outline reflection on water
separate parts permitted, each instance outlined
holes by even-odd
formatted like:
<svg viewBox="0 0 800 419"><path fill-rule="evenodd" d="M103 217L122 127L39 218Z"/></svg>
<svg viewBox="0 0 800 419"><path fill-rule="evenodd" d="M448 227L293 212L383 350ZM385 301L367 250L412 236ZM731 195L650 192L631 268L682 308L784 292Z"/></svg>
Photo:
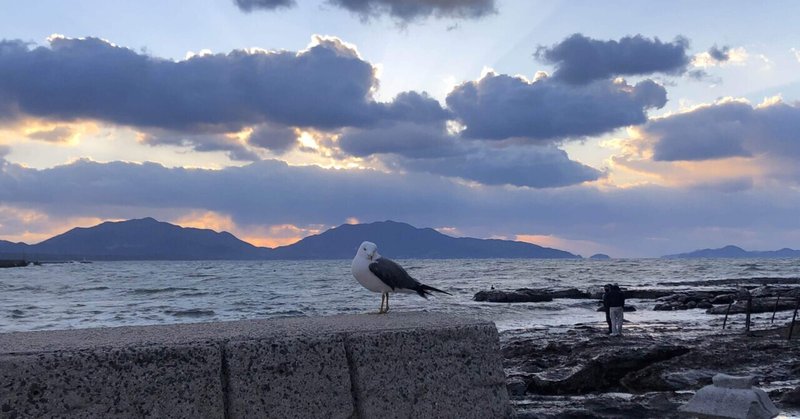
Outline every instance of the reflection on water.
<svg viewBox="0 0 800 419"><path fill-rule="evenodd" d="M316 316L377 311L381 297L362 288L350 275L350 260L330 261L98 262L90 264L62 264L0 270L0 332L31 330L190 322L297 316ZM594 288L606 283L618 283L623 286L654 287L660 282L691 281L715 279L800 277L800 259L700 260L627 259L605 261L583 260L410 260L400 261L412 274L423 282L450 292L453 296L434 296L427 301L414 295L392 295L392 311L422 310L470 315L495 321L501 330L508 331L569 326L582 323L595 324L603 321L592 300L556 300L548 303L506 304L479 303L471 300L475 292L494 286L499 289L514 289L524 287L560 287ZM718 327L721 318L707 315L701 310L655 312L649 309L652 303L634 302L641 310L625 315L633 327L659 328L679 323L686 330ZM756 326L769 320L771 314L755 316ZM783 321L787 313L779 314L775 321Z"/></svg>

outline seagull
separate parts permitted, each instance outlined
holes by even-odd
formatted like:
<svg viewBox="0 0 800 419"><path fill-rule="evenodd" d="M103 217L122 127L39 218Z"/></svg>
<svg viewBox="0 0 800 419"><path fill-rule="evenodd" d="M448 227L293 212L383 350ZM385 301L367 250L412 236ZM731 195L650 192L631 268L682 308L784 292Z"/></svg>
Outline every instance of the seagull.
<svg viewBox="0 0 800 419"><path fill-rule="evenodd" d="M378 314L388 313L389 307L389 292L416 293L425 298L433 291L450 295L450 293L422 284L408 274L403 267L391 260L380 255L377 251L377 245L366 240L359 247L351 266L353 275L360 284L371 291L382 293L381 305Z"/></svg>

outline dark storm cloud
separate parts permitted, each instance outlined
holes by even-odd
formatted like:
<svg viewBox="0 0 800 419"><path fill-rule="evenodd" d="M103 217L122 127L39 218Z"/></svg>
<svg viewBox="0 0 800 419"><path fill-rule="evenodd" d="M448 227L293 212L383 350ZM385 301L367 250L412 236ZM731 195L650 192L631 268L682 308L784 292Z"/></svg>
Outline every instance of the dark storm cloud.
<svg viewBox="0 0 800 419"><path fill-rule="evenodd" d="M756 155L767 155L779 158L800 158L800 105L779 102L757 107L742 102L728 101L709 106L700 107L692 111L654 120L643 126L642 130L646 138L653 143L653 159L659 161L696 161L734 157L748 157Z"/></svg>
<svg viewBox="0 0 800 419"><path fill-rule="evenodd" d="M486 185L509 185L539 188L561 187L599 179L603 175L600 171L569 159L566 153L554 147L542 147L527 145L496 147L480 142L469 142L447 133L443 125L400 124L376 129L351 130L338 139L342 152L359 157L378 155L385 164L401 171L424 172L463 179Z"/></svg>
<svg viewBox="0 0 800 419"><path fill-rule="evenodd" d="M430 117L444 112L432 98L412 93L401 96L398 104L376 103L371 96L378 83L373 66L358 57L356 52L337 39L317 39L318 43L305 51L251 52L237 50L226 54L203 55L176 62L153 57L94 38L74 39L56 37L50 40L50 47L33 47L18 41L0 41L0 118L12 118L18 114L61 120L90 119L137 127L151 127L187 132L231 132L248 125L271 122L283 125L329 129L347 126L367 126L385 118ZM410 101L414 107L426 106L427 114L421 115L403 104Z"/></svg>
<svg viewBox="0 0 800 419"><path fill-rule="evenodd" d="M188 134L179 132L156 129L151 129L141 133L142 135L140 141L145 144L153 146L162 145L171 145L185 147L189 147L196 151L205 152L211 152L220 151L225 153L231 160L242 161L255 161L261 159L258 155L238 141L223 134L207 133L200 133Z"/></svg>
<svg viewBox="0 0 800 419"><path fill-rule="evenodd" d="M251 12L255 10L274 10L282 8L287 8L294 7L297 3L293 0L234 0L234 4L240 9L245 12Z"/></svg>
<svg viewBox="0 0 800 419"><path fill-rule="evenodd" d="M283 152L289 150L297 141L296 134L294 130L288 127L264 124L256 127L248 138L248 143L255 146L278 152Z"/></svg>
<svg viewBox="0 0 800 419"><path fill-rule="evenodd" d="M341 137L338 143L341 150L350 155L358 157L364 157L376 154L396 154L411 158L420 158L437 157L461 153L453 138L448 136L442 124L432 125L425 125L406 123L400 123L372 129L361 129L347 130Z"/></svg>
<svg viewBox="0 0 800 419"><path fill-rule="evenodd" d="M401 159L399 164L408 169L473 181L485 185L509 185L536 188L549 188L569 186L599 179L605 175L598 170L575 161L570 160L565 151L553 147L514 146L501 149L494 149L486 147L472 147L461 154L421 159Z"/></svg>
<svg viewBox="0 0 800 419"><path fill-rule="evenodd" d="M582 84L597 80L612 78L618 76L646 75L657 73L676 75L684 73L691 60L687 53L688 41L680 37L671 42L663 42L656 38L651 39L640 35L623 37L619 41L613 40L603 41L590 38L577 32L561 42L550 47L540 47L536 54L538 58L555 66L554 78L573 84Z"/></svg>
<svg viewBox="0 0 800 419"><path fill-rule="evenodd" d="M500 139L515 137L525 137L543 142L563 139L567 137L578 137L603 134L624 126L640 124L647 120L646 109L663 107L666 102L666 89L649 79L632 85L604 80L582 85L573 85L562 83L552 78L545 78L532 82L506 75L489 74L476 82L467 82L456 87L447 97L447 105L466 127L462 135L467 138Z"/></svg>
<svg viewBox="0 0 800 419"><path fill-rule="evenodd" d="M295 167L276 161L261 161L244 166L214 170L167 168L157 164L97 163L84 160L44 170L29 169L0 159L0 202L9 207L34 208L53 217L84 216L107 218L141 217L155 213L181 215L192 210L208 210L230 215L236 223L251 225L293 224L300 226L315 224L338 225L351 216L363 221L392 219L406 221L418 226L449 226L481 236L509 234L553 234L559 237L605 243L613 236L615 246L627 249L634 255L659 255L686 250L687 236L706 244L710 240L732 240L737 231L759 231L779 248L773 237L792 237L785 232L800 231L800 196L790 189L754 190L732 193L709 190L684 190L652 187L600 190L589 187L542 189L498 187L472 187L427 174L389 174L371 170L328 170L317 167Z"/></svg>
<svg viewBox="0 0 800 419"><path fill-rule="evenodd" d="M328 0L328 3L357 14L363 19L386 15L390 16L404 22L408 22L433 16L439 18L477 19L496 13L495 0Z"/></svg>

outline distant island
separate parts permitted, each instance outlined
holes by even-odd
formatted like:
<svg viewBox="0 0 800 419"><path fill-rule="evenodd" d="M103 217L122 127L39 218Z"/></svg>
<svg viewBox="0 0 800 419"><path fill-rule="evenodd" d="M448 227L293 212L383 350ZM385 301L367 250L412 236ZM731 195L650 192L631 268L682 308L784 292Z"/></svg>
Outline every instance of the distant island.
<svg viewBox="0 0 800 419"><path fill-rule="evenodd" d="M691 252L662 256L662 258L671 259L713 258L800 258L800 250L785 248L773 251L747 251L737 246L729 245L724 247L715 249L706 249L696 250Z"/></svg>
<svg viewBox="0 0 800 419"><path fill-rule="evenodd" d="M218 232L206 229L186 228L149 218L115 222L107 222L88 228L76 228L34 245L0 240L0 259L23 259L43 261L56 260L284 260L347 259L352 258L358 246L364 239L378 243L380 253L392 258L448 259L477 258L581 258L569 252L518 241L451 237L430 228L417 228L406 223L387 221L364 224L345 224L305 238L291 245L274 248L258 247L243 241L228 232Z"/></svg>
<svg viewBox="0 0 800 419"><path fill-rule="evenodd" d="M612 258L608 255L600 253L599 253L597 254L591 255L589 259L596 260L609 260Z"/></svg>

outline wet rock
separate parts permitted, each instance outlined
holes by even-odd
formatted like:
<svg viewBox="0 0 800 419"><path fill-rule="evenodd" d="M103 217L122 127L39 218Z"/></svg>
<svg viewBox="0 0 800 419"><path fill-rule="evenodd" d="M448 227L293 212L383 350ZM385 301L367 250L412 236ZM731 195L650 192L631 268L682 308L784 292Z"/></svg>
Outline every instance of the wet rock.
<svg viewBox="0 0 800 419"><path fill-rule="evenodd" d="M519 377L511 377L506 380L507 391L510 397L517 397L522 396L526 393L527 385L523 378Z"/></svg>
<svg viewBox="0 0 800 419"><path fill-rule="evenodd" d="M629 374L621 380L621 384L627 389L634 392L659 391L674 391L692 389L696 389L712 383L712 377L717 372L704 369L665 370L664 368L656 367L648 367L641 370Z"/></svg>
<svg viewBox="0 0 800 419"><path fill-rule="evenodd" d="M555 290L551 289L537 289L521 288L513 291L494 290L480 291L474 295L473 300L477 301L514 303L515 302L548 302L557 298L588 299L592 296L587 292L581 291L575 288Z"/></svg>
<svg viewBox="0 0 800 419"><path fill-rule="evenodd" d="M777 298L753 298L752 300L751 313L758 313L771 312L776 309L776 304ZM789 299L781 298L777 306L777 311L782 311L793 310L796 304L795 300ZM747 301L738 301L730 306L730 314L739 314L747 312ZM705 311L709 314L725 314L728 309L728 305L721 305L719 306L715 306Z"/></svg>
<svg viewBox="0 0 800 419"><path fill-rule="evenodd" d="M580 359L570 365L557 367L532 375L532 379L528 386L528 392L540 394L583 394L594 391L605 391L620 387L620 380L629 373L646 367L651 364L665 360L686 353L689 349L683 346L655 345L650 347L612 348L590 359Z"/></svg>

